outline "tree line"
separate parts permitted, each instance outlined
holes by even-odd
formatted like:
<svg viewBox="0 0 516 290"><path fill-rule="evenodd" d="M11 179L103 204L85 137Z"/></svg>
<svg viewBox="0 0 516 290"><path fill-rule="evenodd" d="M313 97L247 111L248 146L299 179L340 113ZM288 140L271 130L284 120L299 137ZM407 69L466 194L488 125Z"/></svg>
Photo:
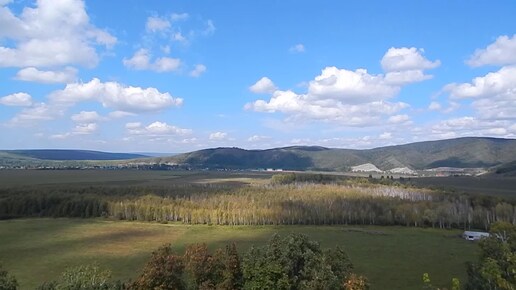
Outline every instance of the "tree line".
<svg viewBox="0 0 516 290"><path fill-rule="evenodd" d="M321 179L319 183L312 180L289 180L290 176L276 175L270 184L258 186L234 187L211 185L186 185L178 184L166 187L74 187L16 188L0 189L0 218L37 217L105 217L124 220L167 222L180 222L189 224L242 225L333 225L347 224L360 225L397 225L421 227L458 228L471 228L488 229L493 222L502 221L516 224L516 208L514 202L495 197L447 193L405 186L400 184L380 184L363 179L340 181Z"/></svg>

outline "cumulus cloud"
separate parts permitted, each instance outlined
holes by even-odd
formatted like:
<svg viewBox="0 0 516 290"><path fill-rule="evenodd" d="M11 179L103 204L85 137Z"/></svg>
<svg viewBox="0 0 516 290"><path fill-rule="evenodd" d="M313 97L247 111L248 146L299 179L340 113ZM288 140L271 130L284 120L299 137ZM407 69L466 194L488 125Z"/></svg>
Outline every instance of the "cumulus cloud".
<svg viewBox="0 0 516 290"><path fill-rule="evenodd" d="M297 44L295 45L291 47L290 47L289 51L292 53L301 53L305 52L305 48L303 44Z"/></svg>
<svg viewBox="0 0 516 290"><path fill-rule="evenodd" d="M81 123L83 124L78 124L73 128L71 132L64 133L60 134L55 134L50 136L51 139L63 139L79 135L88 135L92 134L96 132L99 126L95 123Z"/></svg>
<svg viewBox="0 0 516 290"><path fill-rule="evenodd" d="M224 132L214 132L209 135L209 140L219 141L223 140L227 140L228 138L228 134Z"/></svg>
<svg viewBox="0 0 516 290"><path fill-rule="evenodd" d="M108 114L109 117L115 119L122 118L130 116L135 116L136 114L128 112L122 111L113 111Z"/></svg>
<svg viewBox="0 0 516 290"><path fill-rule="evenodd" d="M475 52L466 63L473 67L477 67L487 65L505 65L516 64L516 34L511 37L504 35L497 38L496 41L485 48L476 50Z"/></svg>
<svg viewBox="0 0 516 290"><path fill-rule="evenodd" d="M158 17L148 17L147 19L146 26L146 30L149 32L157 32L165 30L170 28L171 27L171 23L166 19L165 19Z"/></svg>
<svg viewBox="0 0 516 290"><path fill-rule="evenodd" d="M199 77L207 70L206 66L201 64L196 64L198 65L195 65L194 69L190 72L190 76L195 77Z"/></svg>
<svg viewBox="0 0 516 290"><path fill-rule="evenodd" d="M180 98L174 98L168 92L162 93L155 88L145 88L129 86L125 86L116 82L101 82L99 79L95 78L87 83L77 83L67 84L63 90L56 91L51 94L50 98L52 102L60 104L73 104L84 101L98 101L105 107L126 112L158 111L173 106L181 106L184 101Z"/></svg>
<svg viewBox="0 0 516 290"><path fill-rule="evenodd" d="M130 59L124 58L123 63L126 67L137 70L150 70L158 72L166 72L175 71L179 69L181 65L181 60L176 58L164 57L158 58L151 62L151 56L148 50L144 49L139 49L141 50L136 51L134 55Z"/></svg>
<svg viewBox="0 0 516 290"><path fill-rule="evenodd" d="M403 47L401 48L390 48L383 57L381 61L382 67L386 73L385 77L385 81L390 84L397 85L403 85L411 83L423 81L432 78L432 75L428 75L424 74L424 70L436 68L440 65L440 61L438 60L432 62L423 56L424 51L413 47L409 48Z"/></svg>
<svg viewBox="0 0 516 290"><path fill-rule="evenodd" d="M386 72L399 71L423 70L437 68L440 64L439 60L433 62L427 59L423 56L424 50L413 47L409 48L406 47L398 48L391 47L382 58L381 63L382 67Z"/></svg>
<svg viewBox="0 0 516 290"><path fill-rule="evenodd" d="M327 67L322 70L321 74L309 83L308 91L310 96L315 99L330 99L344 101L347 103L362 103L375 100L381 100L393 97L399 92L400 88L396 86L386 83L383 75L371 75L364 69L358 69L354 71L343 69L339 69L335 67Z"/></svg>
<svg viewBox="0 0 516 290"><path fill-rule="evenodd" d="M49 105L45 103L36 103L29 107L25 108L10 120L8 124L12 126L33 126L38 124L39 122L53 120L64 115L66 107L58 105Z"/></svg>
<svg viewBox="0 0 516 290"><path fill-rule="evenodd" d="M346 126L361 126L359 127L382 125L386 122L405 123L410 122L408 115L398 113L410 106L406 103L389 101L398 94L403 85L421 81L432 77L424 74L424 70L437 67L440 63L439 61L430 61L422 56L423 51L415 48L392 48L383 57L382 64L387 74L371 74L365 69L348 70L335 67L325 67L319 75L309 82L306 93L297 93L291 90L278 90L269 79L263 78L250 88L253 91L263 93L268 92L272 94L270 100L259 100L245 105L245 109L260 112L281 112L287 116L287 120L293 121L305 120L303 121L318 120L328 122L337 122Z"/></svg>
<svg viewBox="0 0 516 290"><path fill-rule="evenodd" d="M249 142L257 142L270 139L270 137L266 136L258 135L254 135L250 137L246 140Z"/></svg>
<svg viewBox="0 0 516 290"><path fill-rule="evenodd" d="M261 79L257 81L254 85L250 86L249 89L251 92L259 94L266 93L270 93L274 92L277 88L274 84L270 79L266 77L262 77Z"/></svg>
<svg viewBox="0 0 516 290"><path fill-rule="evenodd" d="M451 138L465 136L497 136L502 137L510 135L514 136L516 130L511 130L511 122L503 120L484 120L471 116L466 116L464 117L454 118L442 121L432 126L428 133L429 133L439 138Z"/></svg>
<svg viewBox="0 0 516 290"><path fill-rule="evenodd" d="M181 136L191 134L193 130L189 129L185 129L181 128L162 122L157 121L145 126L144 126L139 122L126 123L126 128L130 135L137 135L154 136L152 137L161 136L172 136L177 135Z"/></svg>
<svg viewBox="0 0 516 290"><path fill-rule="evenodd" d="M8 47L0 46L0 67L49 67L64 66L74 64L89 67L95 66L100 61L96 50L99 45L110 49L118 40L107 32L92 25L86 12L84 2L80 0L57 1L49 0L37 0L35 7L25 7L18 16L7 6L0 7L0 38L7 38L14 44Z"/></svg>
<svg viewBox="0 0 516 290"><path fill-rule="evenodd" d="M388 123L397 124L406 123L406 122L410 121L410 117L408 115L404 114L398 114L400 115L396 115L389 117L388 121L390 122Z"/></svg>
<svg viewBox="0 0 516 290"><path fill-rule="evenodd" d="M81 111L80 113L72 115L71 118L74 122L81 123L91 123L103 120L104 118L101 116L95 111Z"/></svg>
<svg viewBox="0 0 516 290"><path fill-rule="evenodd" d="M479 117L486 119L516 119L516 66L506 66L495 72L489 73L482 77L476 77L470 83L452 84L445 86L444 90L450 93L450 99L469 99L474 101L470 104L476 111Z"/></svg>
<svg viewBox="0 0 516 290"><path fill-rule="evenodd" d="M75 81L77 73L77 69L71 67L67 67L62 70L49 71L39 70L34 67L30 67L19 70L15 78L18 80L34 82L43 83L67 83Z"/></svg>
<svg viewBox="0 0 516 290"><path fill-rule="evenodd" d="M516 66L508 66L506 67L502 67L498 72L491 72L482 77L477 77L473 79L471 83L453 84L445 86L444 90L449 92L451 97L456 99L467 98L474 98L487 97L495 95L514 95L516 92Z"/></svg>
<svg viewBox="0 0 516 290"><path fill-rule="evenodd" d="M5 96L1 98L0 99L0 104L8 106L31 106L33 102L32 103L32 98L29 94L21 92L20 93L16 93Z"/></svg>

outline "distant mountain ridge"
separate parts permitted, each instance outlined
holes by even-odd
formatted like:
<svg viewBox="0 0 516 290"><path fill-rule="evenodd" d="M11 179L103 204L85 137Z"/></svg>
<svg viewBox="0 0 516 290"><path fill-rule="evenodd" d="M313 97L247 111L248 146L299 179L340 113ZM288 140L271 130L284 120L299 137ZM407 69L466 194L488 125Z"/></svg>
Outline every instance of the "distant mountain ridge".
<svg viewBox="0 0 516 290"><path fill-rule="evenodd" d="M212 148L171 156L148 156L132 153L114 153L85 150L0 150L0 167L10 168L14 166L71 166L75 167L99 165L129 167L136 164L174 164L195 169L268 169L338 171L345 171L360 170L362 165L371 164L383 171L394 170L410 171L444 167L471 168L491 168L500 173L507 175L516 175L516 140L484 137L467 137L454 139L421 142L362 150L356 149L339 149L316 146L294 146L261 150L247 150L239 148Z"/></svg>
<svg viewBox="0 0 516 290"><path fill-rule="evenodd" d="M144 158L149 156L140 154L124 153L114 153L97 151L87 150L78 150L56 149L36 149L32 150L2 150L1 152L7 154L12 158L15 157L19 157L23 159L27 158L43 160L56 160L60 161L69 160L124 160L129 159Z"/></svg>
<svg viewBox="0 0 516 290"><path fill-rule="evenodd" d="M154 158L154 162L183 164L199 168L218 168L237 169L270 168L298 170L348 171L354 166L370 163L382 170L387 170L406 167L418 170L440 167L481 168L489 168L516 161L516 140L510 139L479 137L465 137L454 139L429 141L361 150L355 149L337 149L314 146L295 146L262 150L247 150L239 148L216 148L200 150L171 157Z"/></svg>

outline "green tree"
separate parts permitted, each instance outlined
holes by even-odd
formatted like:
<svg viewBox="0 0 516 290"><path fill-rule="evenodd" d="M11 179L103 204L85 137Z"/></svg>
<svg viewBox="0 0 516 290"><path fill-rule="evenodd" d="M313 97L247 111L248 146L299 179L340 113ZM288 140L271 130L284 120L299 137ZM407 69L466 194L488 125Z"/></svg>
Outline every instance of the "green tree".
<svg viewBox="0 0 516 290"><path fill-rule="evenodd" d="M499 222L492 225L490 232L491 236L482 240L479 244L481 252L479 264L469 264L467 270L469 279L465 289L472 290L512 290L516 289L516 226L505 222Z"/></svg>
<svg viewBox="0 0 516 290"><path fill-rule="evenodd" d="M260 247L252 247L245 256L243 263L244 289L341 289L342 283L351 273L352 266L347 256L343 251L339 249L332 251L323 252L318 243L309 240L307 236L299 234L291 234L283 238L278 235L274 235L267 245Z"/></svg>

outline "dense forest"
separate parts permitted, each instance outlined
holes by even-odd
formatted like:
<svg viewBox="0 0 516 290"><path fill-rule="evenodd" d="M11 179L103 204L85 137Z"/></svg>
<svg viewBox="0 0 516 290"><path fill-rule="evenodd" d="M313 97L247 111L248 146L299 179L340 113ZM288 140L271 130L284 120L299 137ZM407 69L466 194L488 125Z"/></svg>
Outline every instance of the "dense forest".
<svg viewBox="0 0 516 290"><path fill-rule="evenodd" d="M281 174L273 176L269 184L237 187L209 184L176 184L165 187L128 187L65 186L27 187L0 189L0 217L4 219L23 217L104 217L125 220L168 222L180 222L190 224L244 225L286 225L291 224L318 225L354 224L419 226L446 228L472 228L487 229L492 222L500 221L516 224L516 209L513 201L491 196L474 196L416 188L391 180L373 180L365 178L342 179L320 175Z"/></svg>

